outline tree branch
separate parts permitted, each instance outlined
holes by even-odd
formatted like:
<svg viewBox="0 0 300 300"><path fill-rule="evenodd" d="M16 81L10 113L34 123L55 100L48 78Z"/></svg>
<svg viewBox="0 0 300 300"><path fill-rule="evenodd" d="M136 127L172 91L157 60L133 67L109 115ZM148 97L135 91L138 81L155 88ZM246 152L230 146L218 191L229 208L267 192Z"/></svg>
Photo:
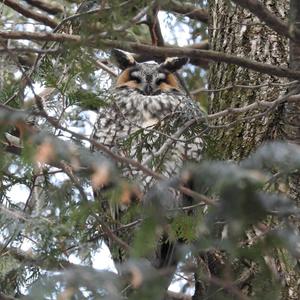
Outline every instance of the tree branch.
<svg viewBox="0 0 300 300"><path fill-rule="evenodd" d="M54 120L55 119L50 118L41 111L42 116L46 118L54 127L62 130L69 133L73 136L82 140L88 141L98 150L102 151L110 157L115 161L117 161L126 165L131 165L135 167L143 172L148 175L159 180L163 180L167 178L162 175L157 173L150 169L146 167L142 164L137 161L113 152L103 145L104 144L99 143L93 139L87 137L83 135L70 130L64 127ZM216 202L212 200L207 197L182 186L179 186L179 190L184 194L190 196L195 199L199 201L203 202L209 205L216 206Z"/></svg>
<svg viewBox="0 0 300 300"><path fill-rule="evenodd" d="M72 268L85 267L83 266L78 265L68 262L70 261L64 260L55 260L51 258L51 259L47 260L47 258L42 256L40 256L32 255L18 248L14 247L10 247L5 249L5 251L0 255L2 256L9 255L16 259L17 260L28 265L35 265L47 270L61 270L67 268ZM2 246L1 243L0 246Z"/></svg>
<svg viewBox="0 0 300 300"><path fill-rule="evenodd" d="M146 174L156 179L161 180L167 179L163 175L159 174L148 168L143 165L137 161L121 155L115 153L102 144L93 139L89 138L82 134L73 131L67 128L62 126L58 121L53 118L49 117L44 111L40 111L37 115L41 116L47 119L50 124L56 128L68 133L77 138L81 140L86 140L98 150L106 154L115 161L122 163L126 165L132 165ZM84 148L75 147L75 145L67 143L53 136L51 143L57 142L62 144L58 148L58 145L53 145L53 151L57 151L49 161L47 161L50 165L57 166L56 161L57 159L61 160L62 159L72 162L80 162L82 161L82 151L80 154L79 150L88 151ZM21 124L24 123L24 126L28 126L22 119L26 115L24 111L15 109L4 105L0 103L0 112L4 113L3 117L0 113L0 123L2 122L6 124L14 125L14 122L17 122ZM197 193L187 188L180 186L178 189L183 193L209 205L217 205L214 201L203 195ZM10 116L14 114L19 114L19 118L12 121L6 119L8 114ZM88 166L90 170L93 170L95 166L95 162L89 162ZM64 145L64 153L62 153L58 150ZM31 136L34 137L34 132L31 132ZM47 142L47 136L43 139Z"/></svg>
<svg viewBox="0 0 300 300"><path fill-rule="evenodd" d="M143 54L152 53L152 56L164 57L171 56L185 56L196 59L199 58L204 58L216 62L222 62L230 64L234 64L240 66L244 68L248 68L257 72L280 77L284 77L296 79L300 78L300 71L294 71L284 67L278 67L268 64L258 62L244 58L233 55L227 54L220 52L209 50L204 50L192 49L185 47L155 47L147 45L128 42L129 43L123 43L116 41L108 41L104 40L103 43L110 47L116 47L128 51L137 52Z"/></svg>
<svg viewBox="0 0 300 300"><path fill-rule="evenodd" d="M244 89L257 89L265 87L272 87L276 86L277 87L281 87L286 90L287 87L297 84L298 82L296 79L295 81L291 81L286 83L276 83L271 82L254 85L236 84L230 85L223 87L211 89L201 88L191 91L191 94L194 95L202 92L209 93L221 92L224 91L237 88Z"/></svg>
<svg viewBox="0 0 300 300"><path fill-rule="evenodd" d="M71 134L73 136L81 140L85 140L89 142L97 149L105 153L114 160L127 165L131 165L135 167L143 172L148 175L159 180L166 179L162 175L155 172L137 161L117 154L113 152L103 145L94 140L87 137L81 134L77 133L62 126L56 121L41 112L41 115L46 118L55 128L60 129ZM295 102L300 101L300 95L298 94L294 95L292 90L292 92L279 98L275 100L270 102L266 101L255 102L247 106L239 108L230 108L208 116L203 118L210 120L222 117L226 115L244 113L256 109L263 107L269 109L269 110L274 108L285 101L290 101ZM179 190L186 195L190 196L197 200L205 203L209 205L215 206L216 202L205 196L195 192L194 191L180 185ZM12 113L21 112L21 111L2 105L0 105L0 109L3 109ZM70 148L70 153L67 153L67 156L74 157L72 160L78 160L78 153ZM16 146L6 145L11 152L15 153L20 150ZM191 126L195 122L200 120L193 120L188 122ZM55 166L55 161L51 164Z"/></svg>
<svg viewBox="0 0 300 300"><path fill-rule="evenodd" d="M98 67L105 71L109 74L114 77L117 77L118 75L114 70L106 65L106 64L99 60L96 60L95 63Z"/></svg>
<svg viewBox="0 0 300 300"><path fill-rule="evenodd" d="M100 224L105 234L115 242L121 246L124 249L128 252L131 250L131 247L125 242L121 239L110 229L108 225L99 218L96 214L92 214Z"/></svg>
<svg viewBox="0 0 300 300"><path fill-rule="evenodd" d="M3 3L9 7L13 9L21 14L26 17L31 18L48 26L52 28L55 28L58 24L58 22L47 16L33 11L33 10L28 8L14 0L3 0Z"/></svg>
<svg viewBox="0 0 300 300"><path fill-rule="evenodd" d="M49 1L37 0L23 0L26 2L31 5L36 7L47 12L47 13L55 15L63 12L64 11L62 6L60 4L51 2L49 4Z"/></svg>
<svg viewBox="0 0 300 300"><path fill-rule="evenodd" d="M252 110L263 108L272 109L276 107L280 104L284 102L296 102L300 101L300 94L298 94L294 95L292 90L292 92L277 99L273 101L257 101L243 107L237 108L229 108L207 116L207 119L210 120L216 119L228 115L232 115L245 113Z"/></svg>
<svg viewBox="0 0 300 300"><path fill-rule="evenodd" d="M43 32L36 32L16 31L0 31L0 35L3 39L24 40L29 40L44 41L48 42L52 41L61 42L71 42L78 43L83 42L83 40L79 35L63 34L55 33Z"/></svg>
<svg viewBox="0 0 300 300"><path fill-rule="evenodd" d="M53 49L38 49L34 48L20 47L14 47L12 48L0 48L0 53L5 53L8 51L19 53L30 53L47 54L56 54L63 51L57 48Z"/></svg>
<svg viewBox="0 0 300 300"><path fill-rule="evenodd" d="M248 68L258 72L270 75L295 79L300 79L300 71L296 71L283 67L277 67L270 64L261 63L237 56L215 51L209 50L192 49L187 47L158 47L130 42L123 42L101 39L97 36L94 36L87 40L77 35L64 34L44 33L16 32L0 31L0 38L8 39L38 40L43 41L72 42L77 44L84 43L89 46L103 48L103 45L110 48L114 47L122 49L126 51L130 51L148 55L154 57L164 58L170 56L186 56L192 59L202 59L204 58L216 62L221 62L238 65L244 68Z"/></svg>
<svg viewBox="0 0 300 300"><path fill-rule="evenodd" d="M159 20L157 15L159 10L159 6L157 5L156 4L152 10L152 12L148 13L146 22L148 26L152 41L152 45L159 46L164 46L164 40L162 34L160 25Z"/></svg>
<svg viewBox="0 0 300 300"><path fill-rule="evenodd" d="M288 37L293 40L300 40L300 31L295 28L290 28L287 23L286 23L279 18L275 15L269 10L268 11L267 7L260 2L256 0L231 0L234 2L244 8L249 10L249 11L255 15L268 26L280 35Z"/></svg>
<svg viewBox="0 0 300 300"><path fill-rule="evenodd" d="M194 4L188 3L180 2L173 0L171 1L162 1L165 2L161 6L162 9L167 11L176 12L174 13L184 14L184 15L189 17L189 18L197 20L207 24L208 23L209 15L208 11L205 9L198 8L193 5Z"/></svg>

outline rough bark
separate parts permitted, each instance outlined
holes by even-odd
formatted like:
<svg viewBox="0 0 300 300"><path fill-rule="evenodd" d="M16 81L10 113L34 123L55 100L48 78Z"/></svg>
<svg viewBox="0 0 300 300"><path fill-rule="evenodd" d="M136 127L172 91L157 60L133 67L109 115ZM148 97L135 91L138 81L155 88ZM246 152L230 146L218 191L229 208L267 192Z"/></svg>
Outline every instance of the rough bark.
<svg viewBox="0 0 300 300"><path fill-rule="evenodd" d="M299 104L295 103L286 103L284 107L283 122L283 137L292 143L300 144L300 108ZM290 0L290 28L300 29L300 4L299 0ZM300 44L290 41L290 68L293 70L300 70ZM296 201L298 206L300 206L300 177L297 173L292 179L290 183L290 196ZM300 85L297 84L292 87L294 89L300 89Z"/></svg>
<svg viewBox="0 0 300 300"><path fill-rule="evenodd" d="M288 60L288 44L287 40L265 26L251 13L225 0L210 0L211 17L210 26L211 49L235 55L278 66L287 66ZM226 127L212 131L213 148L215 153L220 153L219 158L240 160L246 156L260 144L267 140L276 138L278 134L278 127L280 115L280 109L270 114L257 118L243 120L231 127ZM236 88L218 92L211 92L209 112L214 113L230 107L240 107L258 101L263 101L273 100L286 91L285 87L276 87L268 85L263 87L247 89L243 88ZM211 90L237 84L248 85L255 85L279 83L285 83L286 80L271 76L257 73L251 70L231 65L225 65L221 63L215 63L210 65L209 81ZM285 19L288 11L288 1L264 0L263 3L278 16ZM236 120L236 115L217 120L213 125L220 125L229 123ZM250 114L239 117L248 117Z"/></svg>
<svg viewBox="0 0 300 300"><path fill-rule="evenodd" d="M300 70L300 44L288 43L286 38L280 36L263 24L250 12L237 6L226 0L209 0L210 22L210 40L211 50L221 51L231 54L278 66L289 66L294 70ZM273 111L253 119L249 114L241 116L226 116L215 121L212 125L217 126L230 123L239 118L244 118L232 126L226 126L222 128L212 129L211 135L210 152L211 156L223 159L233 159L238 161L247 156L261 144L267 141L277 139L286 139L294 143L300 143L300 107L295 103L289 103L279 107ZM209 89L215 90L229 86L240 85L248 85L255 86L265 84L261 87L251 88L234 88L211 92L209 106L209 113L214 113L232 107L241 107L261 100L266 101L273 100L288 91L286 86L274 85L287 83L286 79L260 74L253 71L232 65L226 65L222 63L215 63L210 65L209 74ZM299 275L295 270L295 266L288 262L287 256L281 249L276 251L271 258L271 263L277 270L278 278L274 277L274 282L278 282L281 293L281 299L299 299ZM290 21L292 25L300 27L300 2L296 0L262 0L261 2L278 17L287 22L290 2L291 4L291 14ZM255 272L250 275L244 283L245 289L241 286L243 293L249 296L257 296L259 291L253 289L261 271L259 265L254 265ZM291 183L291 194L299 205L299 176L295 176ZM236 281L246 269L241 262L236 262L234 266ZM272 288L272 283L266 282L260 288L267 290ZM222 277L221 273L215 276Z"/></svg>
<svg viewBox="0 0 300 300"><path fill-rule="evenodd" d="M286 103L284 106L282 120L282 137L291 143L293 143L300 145L300 108L299 104L293 103ZM299 277L295 270L295 266L291 265L284 271L288 274L287 279L288 288L283 291L282 299L299 299L300 291ZM289 179L289 196L296 202L298 207L300 206L300 175L299 170ZM299 0L290 0L290 13L289 18L290 28L298 30L300 29L300 4ZM289 65L292 70L300 70L300 44L290 41L290 56ZM289 88L299 90L300 86L298 83ZM298 228L300 227L299 220L292 220Z"/></svg>

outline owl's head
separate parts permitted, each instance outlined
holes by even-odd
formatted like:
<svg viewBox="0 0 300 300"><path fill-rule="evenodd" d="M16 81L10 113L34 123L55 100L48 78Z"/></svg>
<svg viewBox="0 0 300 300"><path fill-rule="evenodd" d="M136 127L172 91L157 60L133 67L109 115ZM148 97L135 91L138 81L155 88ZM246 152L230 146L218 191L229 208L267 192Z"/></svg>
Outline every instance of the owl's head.
<svg viewBox="0 0 300 300"><path fill-rule="evenodd" d="M180 91L180 87L176 78L173 73L180 69L183 65L187 63L189 59L182 57L177 57L167 58L162 64L150 63L138 63L131 54L118 49L112 49L112 57L122 71L116 82L116 86L119 88L128 88L133 89L144 95L148 96L157 95L166 92Z"/></svg>

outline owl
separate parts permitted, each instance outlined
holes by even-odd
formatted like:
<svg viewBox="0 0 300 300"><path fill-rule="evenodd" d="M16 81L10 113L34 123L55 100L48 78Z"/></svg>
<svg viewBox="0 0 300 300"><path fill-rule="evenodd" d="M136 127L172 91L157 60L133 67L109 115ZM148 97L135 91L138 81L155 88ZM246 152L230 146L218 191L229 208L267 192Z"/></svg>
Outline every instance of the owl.
<svg viewBox="0 0 300 300"><path fill-rule="evenodd" d="M201 135L202 127L197 125L192 128L185 125L190 121L203 118L203 113L198 104L184 94L175 74L178 70L188 62L188 58L172 57L159 64L152 62L138 63L131 54L118 49L112 49L112 59L121 70L113 88L110 93L105 106L99 109L97 120L94 127L93 138L117 154L139 161L143 165L164 176L170 178L177 174L184 163L190 160L200 161L204 143ZM123 177L134 182L143 205L144 199L149 198L144 196L157 184L155 179L132 166L119 166ZM112 205L107 203L107 199L102 199L103 207L113 215L111 222L118 226L123 212L127 209L128 203L118 203L113 210ZM113 255L114 260L118 262L122 261L120 252L116 251ZM164 205L172 207L167 201ZM98 196L102 193L98 191ZM176 194L175 190L171 191Z"/></svg>

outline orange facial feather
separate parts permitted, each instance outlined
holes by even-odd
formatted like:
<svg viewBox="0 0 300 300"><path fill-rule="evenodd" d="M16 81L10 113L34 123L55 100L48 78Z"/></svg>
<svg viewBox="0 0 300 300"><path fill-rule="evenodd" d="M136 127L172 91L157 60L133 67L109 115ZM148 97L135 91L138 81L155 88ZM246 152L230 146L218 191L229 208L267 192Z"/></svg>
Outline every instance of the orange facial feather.
<svg viewBox="0 0 300 300"><path fill-rule="evenodd" d="M180 90L180 88L178 84L178 82L176 78L173 74L168 74L166 78L166 83L171 86L171 87L176 89L179 90Z"/></svg>
<svg viewBox="0 0 300 300"><path fill-rule="evenodd" d="M179 90L179 89L178 85L177 87L174 87L174 86L164 82L159 85L160 90L164 92L168 92L174 90L174 89Z"/></svg>
<svg viewBox="0 0 300 300"><path fill-rule="evenodd" d="M122 87L126 86L133 89L138 88L138 83L136 81L132 80L128 81L124 83L118 85L118 87Z"/></svg>
<svg viewBox="0 0 300 300"><path fill-rule="evenodd" d="M129 72L130 71L126 70L122 72L118 78L116 84L118 86L120 86L129 81L130 75L129 77Z"/></svg>

